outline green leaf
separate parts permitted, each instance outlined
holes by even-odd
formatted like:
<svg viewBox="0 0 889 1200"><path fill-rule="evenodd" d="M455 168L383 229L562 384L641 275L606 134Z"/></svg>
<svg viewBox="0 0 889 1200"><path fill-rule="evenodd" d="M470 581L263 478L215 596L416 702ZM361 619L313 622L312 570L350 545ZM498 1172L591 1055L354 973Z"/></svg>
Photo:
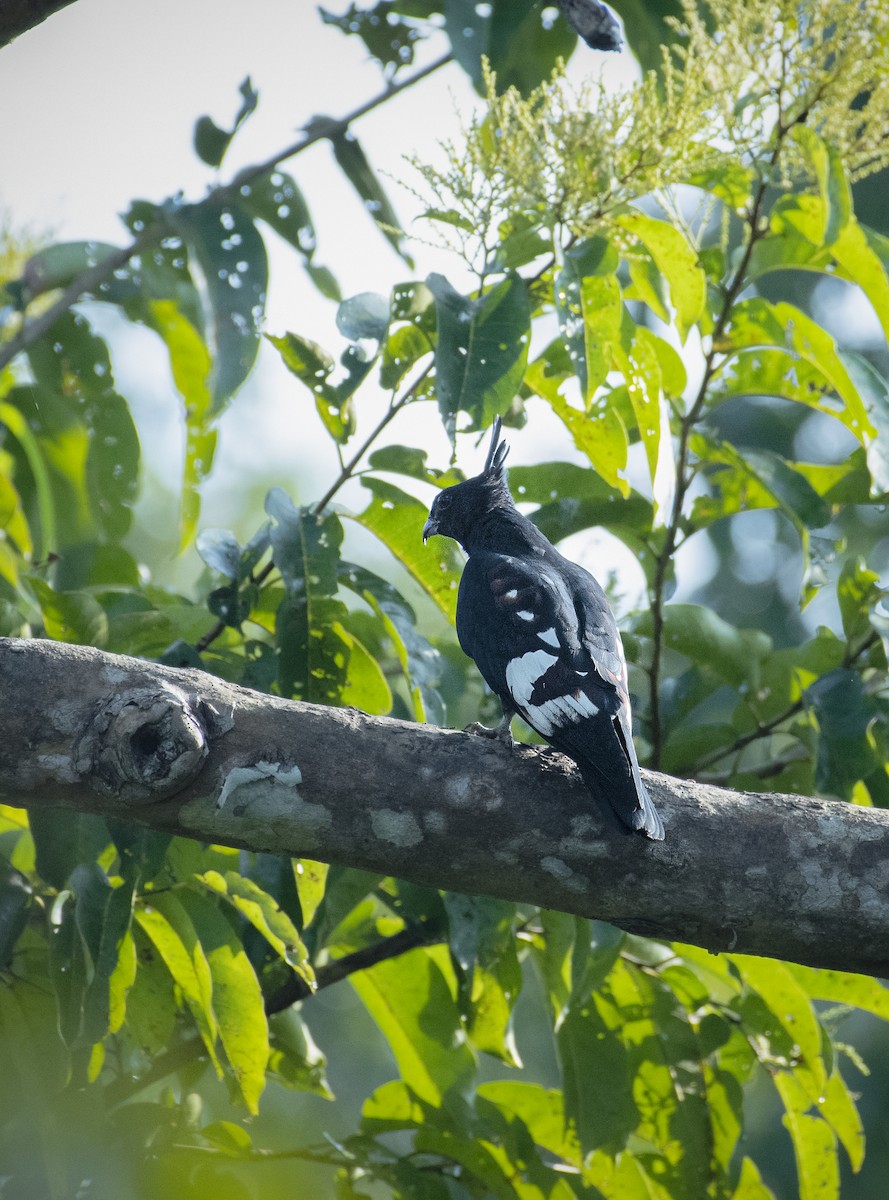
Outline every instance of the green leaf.
<svg viewBox="0 0 889 1200"><path fill-rule="evenodd" d="M672 225L643 213L634 211L617 216L617 223L643 244L667 282L680 338L684 342L690 329L704 312L706 297L706 276L699 263L697 254L680 231Z"/></svg>
<svg viewBox="0 0 889 1200"><path fill-rule="evenodd" d="M667 646L682 653L693 662L709 667L735 687L746 681L753 683L757 680L761 662L771 651L771 639L760 631L735 628L709 609L701 606L688 604L669 604L664 607L664 639ZM652 627L651 614L647 612L640 615L631 625L635 632L650 635Z"/></svg>
<svg viewBox="0 0 889 1200"><path fill-rule="evenodd" d="M476 897L447 892L442 895L448 918L449 945L458 977L460 1005L471 1041L476 1048L491 1054L514 1066L521 1066L512 1030L512 1010L521 990L522 977L515 944L515 904L486 897Z"/></svg>
<svg viewBox="0 0 889 1200"><path fill-rule="evenodd" d="M199 487L209 475L215 455L216 433L212 428L214 414L210 386L212 362L209 350L195 327L172 300L155 300L146 305L144 321L160 335L168 351L174 383L183 400L186 429L186 445L183 471L180 526L180 548L188 544L193 536L200 512Z"/></svg>
<svg viewBox="0 0 889 1200"><path fill-rule="evenodd" d="M422 528L428 514L426 506L397 487L384 481L365 476L362 481L372 494L372 501L361 513L350 514L351 518L375 534L408 570L450 620L454 619L458 584L462 557L452 541L437 537L428 548L422 544Z"/></svg>
<svg viewBox="0 0 889 1200"><path fill-rule="evenodd" d="M310 1093L329 1100L334 1099L325 1075L326 1059L313 1040L308 1028L295 1008L291 1008L269 1017L270 1047L268 1071L278 1082L291 1089Z"/></svg>
<svg viewBox="0 0 889 1200"><path fill-rule="evenodd" d="M259 96L248 75L238 87L243 100L230 131L222 129L207 115L200 117L196 123L193 136L195 150L200 158L209 165L215 167L220 166L224 156L235 134L242 124L256 109Z"/></svg>
<svg viewBox="0 0 889 1200"><path fill-rule="evenodd" d="M392 693L381 665L360 640L339 622L333 622L332 629L348 647L349 655L340 701L343 706L352 707L373 715L384 715L391 712L393 700Z"/></svg>
<svg viewBox="0 0 889 1200"><path fill-rule="evenodd" d="M389 199L359 142L351 129L332 135L330 140L335 159L363 202L366 209L392 247L408 266L413 267L413 260L405 249L398 219Z"/></svg>
<svg viewBox="0 0 889 1200"><path fill-rule="evenodd" d="M624 343L614 343L612 349L616 363L624 377L640 437L645 450L656 504L670 503L675 489L675 468L669 421L663 394L661 367L654 334L643 327L637 327L627 320Z"/></svg>
<svg viewBox="0 0 889 1200"><path fill-rule="evenodd" d="M812 128L803 124L796 124L791 131L791 137L803 150L807 157L819 187L824 208L824 223L822 241L825 246L832 246L847 227L852 216L852 196L851 187L840 154L835 146L827 142Z"/></svg>
<svg viewBox="0 0 889 1200"><path fill-rule="evenodd" d="M588 404L594 392L604 380L610 367L611 346L620 336L622 313L621 289L615 275L619 261L616 247L602 236L583 240L566 252L564 265L555 280L554 293L560 331L573 368L579 380L584 401Z"/></svg>
<svg viewBox="0 0 889 1200"><path fill-rule="evenodd" d="M233 871L228 871L223 875L216 871L208 871L197 876L197 880L212 892L223 897L258 931L272 948L310 987L314 988L315 978L308 952L291 920L272 897L253 881Z"/></svg>
<svg viewBox="0 0 889 1200"><path fill-rule="evenodd" d="M823 1097L819 1099L818 1110L834 1132L846 1151L852 1170L857 1173L863 1164L865 1149L865 1137L862 1122L853 1098L838 1069L834 1070L825 1087Z"/></svg>
<svg viewBox="0 0 889 1200"><path fill-rule="evenodd" d="M363 1132L375 1134L403 1129L417 1128L424 1123L426 1107L402 1080L392 1080L378 1088L366 1099L362 1107L361 1127Z"/></svg>
<svg viewBox="0 0 889 1200"><path fill-rule="evenodd" d="M387 333L389 321L389 304L386 298L375 292L363 292L345 300L339 305L336 316L337 327L341 334L352 342L370 338L380 343Z"/></svg>
<svg viewBox="0 0 889 1200"><path fill-rule="evenodd" d="M816 785L820 792L849 799L857 781L865 778L877 767L881 766L870 732L873 721L881 715L878 703L865 686L859 674L843 666L823 676L808 688L805 698L817 721L818 731Z"/></svg>
<svg viewBox="0 0 889 1200"><path fill-rule="evenodd" d="M576 33L562 17L555 21L544 21L539 7L530 0L496 0L481 8L470 0L444 0L442 7L445 19L445 28L456 60L467 74L478 92L484 95L483 58L487 58L497 78L497 89L501 92L514 85L524 96L550 77L560 58L568 60L576 44Z"/></svg>
<svg viewBox="0 0 889 1200"><path fill-rule="evenodd" d="M269 1055L268 1028L260 985L242 945L227 920L210 901L193 892L183 892L182 902L191 920L209 965L212 981L212 1002L221 1041L237 1082L242 1099L250 1113L257 1114L259 1098L265 1085L266 1071Z"/></svg>
<svg viewBox="0 0 889 1200"><path fill-rule="evenodd" d="M102 1040L110 1027L110 981L117 964L120 946L129 929L133 909L134 879L112 888L104 871L95 863L79 865L71 874L70 885L76 896L74 917L85 959L86 985L83 996L83 1021L80 1037L84 1045L91 1045Z"/></svg>
<svg viewBox="0 0 889 1200"><path fill-rule="evenodd" d="M625 497L630 494L630 485L623 475L626 469L628 456L628 440L625 426L617 410L603 399L589 414L572 406L561 394L561 388L573 376L569 361L560 361L560 354L551 347L529 365L525 377L525 384L537 395L544 399L569 430L576 446L588 459L605 483L616 489Z"/></svg>
<svg viewBox="0 0 889 1200"><path fill-rule="evenodd" d="M65 887L72 871L81 863L95 861L108 846L111 840L105 820L97 815L37 807L28 812L28 821L36 852L36 869L39 876L53 888L60 890Z"/></svg>
<svg viewBox="0 0 889 1200"><path fill-rule="evenodd" d="M329 865L305 858L293 859L293 872L299 900L303 930L311 924L324 896Z"/></svg>
<svg viewBox="0 0 889 1200"><path fill-rule="evenodd" d="M378 60L380 64L395 69L412 63L414 56L414 44L425 37L423 26L414 21L401 20L405 6L397 0L378 0L370 9L353 4L340 16L322 8L318 10L324 23L339 28L344 34L358 36L363 42L369 54Z"/></svg>
<svg viewBox="0 0 889 1200"><path fill-rule="evenodd" d="M847 559L844 563L837 582L837 594L845 636L849 642L868 636L871 630L870 616L875 606L889 593L881 587L879 574L869 569L861 557Z"/></svg>
<svg viewBox="0 0 889 1200"><path fill-rule="evenodd" d="M385 1037L397 1063L401 1078L420 1099L439 1106L447 1092L466 1083L474 1069L474 1057L467 1044L459 1039L459 1016L447 984L431 950L418 949L400 957L379 963L368 970L350 976L350 982Z"/></svg>
<svg viewBox="0 0 889 1200"><path fill-rule="evenodd" d="M800 1200L840 1200L840 1183L836 1139L829 1125L821 1117L805 1114L811 1102L792 1073L780 1071L775 1074L774 1082L785 1108L784 1124L792 1138L797 1169Z"/></svg>
<svg viewBox="0 0 889 1200"><path fill-rule="evenodd" d="M279 338L267 335L268 339L278 350L287 368L308 387L315 397L316 408L327 430L337 442L344 443L355 432L356 422L351 400L354 393L372 369L375 359L354 346L347 347L340 360L346 374L338 384L328 382L335 368L334 362L319 345L292 333L288 333Z"/></svg>
<svg viewBox="0 0 889 1200"><path fill-rule="evenodd" d="M339 703L347 672L350 644L340 623L345 614L344 604L332 598L338 589L337 569L342 532L339 518L331 513L318 517L309 509L296 509L282 489L274 488L267 495L266 510L272 521L270 536L275 562L283 577L286 593L277 611L276 630L279 653L279 683L282 694L313 702Z"/></svg>
<svg viewBox="0 0 889 1200"><path fill-rule="evenodd" d="M615 1032L605 1024L594 996L584 1004L569 1009L557 1032L558 1053L562 1067L565 1110L569 1129L576 1134L584 1154L599 1147L613 1154L624 1147L628 1135L638 1122L639 1114L633 1098L632 1071L626 1048Z"/></svg>
<svg viewBox="0 0 889 1200"><path fill-rule="evenodd" d="M735 955L731 960L738 969L744 982L760 996L778 1023L783 1027L791 1044L799 1048L794 1057L802 1062L813 1078L815 1094L811 1099L813 1103L821 1094L826 1082L826 1075L822 1054L822 1040L821 1029L812 1007L809 996L790 971L775 960Z"/></svg>
<svg viewBox="0 0 889 1200"><path fill-rule="evenodd" d="M187 910L173 893L168 892L150 897L150 902L136 908L135 920L152 943L176 984L192 1016L208 1055L218 1074L222 1073L216 1051L218 1027L213 1008L213 984L210 966L194 925Z"/></svg>
<svg viewBox="0 0 889 1200"><path fill-rule="evenodd" d="M853 1005L889 1022L889 988L878 980L867 976L810 967L790 963L785 966L811 998L837 1004Z"/></svg>
<svg viewBox="0 0 889 1200"><path fill-rule="evenodd" d="M732 1194L731 1200L774 1200L774 1194L763 1184L757 1165L750 1159L745 1157L742 1162L741 1171L737 1186Z"/></svg>
<svg viewBox="0 0 889 1200"><path fill-rule="evenodd" d="M435 355L436 389L442 421L453 440L457 414L462 410L470 416L472 428L486 429L496 416L505 413L519 388L525 370L530 332L530 313L527 289L519 276L512 274L476 299L464 296L455 290L444 276L433 273L426 281L435 298L438 333Z"/></svg>
<svg viewBox="0 0 889 1200"><path fill-rule="evenodd" d="M170 220L189 246L201 267L203 286L201 293L206 340L213 354L210 388L214 413L218 412L245 380L255 360L259 343L258 327L263 317L268 283L268 263L265 247L252 219L238 204L221 204L208 200L194 205L182 205L171 211Z"/></svg>
<svg viewBox="0 0 889 1200"><path fill-rule="evenodd" d="M108 626L106 614L96 599L87 592L56 592L48 584L38 577L30 577L29 586L40 606L46 634L54 640L82 645L103 646L107 640Z"/></svg>
<svg viewBox="0 0 889 1200"><path fill-rule="evenodd" d="M33 898L33 889L26 876L4 859L0 857L0 970L8 971L16 944L27 924Z"/></svg>
<svg viewBox="0 0 889 1200"><path fill-rule="evenodd" d="M583 1156L575 1132L566 1122L562 1092L527 1082L501 1080L484 1083L478 1087L476 1094L507 1113L515 1115L524 1123L536 1144L564 1161L580 1168Z"/></svg>
<svg viewBox="0 0 889 1200"><path fill-rule="evenodd" d="M740 302L733 308L727 346L739 350L751 348L764 357L774 350L783 351L783 356L776 360L787 384L778 394L813 407L837 419L866 447L876 433L867 410L832 337L809 317L794 306L784 302L772 304L758 297ZM804 385L815 381L816 387L796 385L794 373L802 369ZM761 394L769 394L768 388L762 387ZM751 391L754 385L748 384L744 390ZM815 375L806 368L814 368Z"/></svg>

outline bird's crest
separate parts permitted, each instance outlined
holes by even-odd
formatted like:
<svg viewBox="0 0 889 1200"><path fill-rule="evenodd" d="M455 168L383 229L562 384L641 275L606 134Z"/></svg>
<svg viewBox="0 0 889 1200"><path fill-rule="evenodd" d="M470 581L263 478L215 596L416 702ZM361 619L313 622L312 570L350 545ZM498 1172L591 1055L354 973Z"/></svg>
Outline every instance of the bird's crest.
<svg viewBox="0 0 889 1200"><path fill-rule="evenodd" d="M505 488L506 484L506 475L504 464L509 451L509 444L501 439L502 425L501 417L497 416L492 427L491 441L482 475L487 481Z"/></svg>

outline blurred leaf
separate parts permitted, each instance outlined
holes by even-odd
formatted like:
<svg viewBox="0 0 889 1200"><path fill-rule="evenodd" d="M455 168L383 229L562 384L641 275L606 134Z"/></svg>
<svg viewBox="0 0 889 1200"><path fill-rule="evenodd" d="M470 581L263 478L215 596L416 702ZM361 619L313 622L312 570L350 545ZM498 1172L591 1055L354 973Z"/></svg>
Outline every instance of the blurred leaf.
<svg viewBox="0 0 889 1200"><path fill-rule="evenodd" d="M872 977L831 970L813 968L790 962L786 967L812 999L858 1007L889 1023L889 987Z"/></svg>
<svg viewBox="0 0 889 1200"><path fill-rule="evenodd" d="M774 1082L785 1108L784 1124L790 1133L794 1148L798 1179L800 1200L838 1200L840 1193L840 1181L836 1139L829 1125L819 1117L805 1114L811 1102L792 1074L779 1071L774 1076Z"/></svg>
<svg viewBox="0 0 889 1200"><path fill-rule="evenodd" d="M0 857L0 971L8 971L16 944L27 923L32 902L34 890L27 877L4 859Z"/></svg>
<svg viewBox="0 0 889 1200"><path fill-rule="evenodd" d="M372 493L371 503L360 513L349 516L376 535L428 593L449 619L454 620L461 556L454 543L439 537L430 547L424 547L422 540L422 528L428 514L426 506L393 485L381 480L366 476L361 481Z"/></svg>
<svg viewBox="0 0 889 1200"><path fill-rule="evenodd" d="M209 966L212 979L212 1002L221 1041L237 1081L241 1096L249 1112L257 1114L259 1098L264 1088L269 1054L268 1028L260 985L241 943L226 919L210 901L194 892L182 892L182 902L192 922Z"/></svg>
<svg viewBox="0 0 889 1200"><path fill-rule="evenodd" d="M185 404L186 442L182 486L180 529L180 548L189 543L194 533L200 511L199 485L209 476L215 455L216 433L212 428L214 414L210 388L210 380L213 366L209 351L201 336L187 317L182 314L174 302L169 300L156 300L147 304L144 321L162 337L168 351L173 380Z"/></svg>
<svg viewBox="0 0 889 1200"><path fill-rule="evenodd" d="M576 43L575 33L564 19L553 22L544 21L539 7L530 0L494 0L491 4L480 7L471 0L444 0L441 6L445 19L445 28L456 60L467 74L481 95L484 91L482 59L487 58L497 78L498 92L514 86L525 96L551 75L559 58L568 59Z"/></svg>
<svg viewBox="0 0 889 1200"><path fill-rule="evenodd" d="M513 1066L521 1066L512 1030L512 1010L521 990L522 977L515 944L515 904L486 897L475 897L446 892L443 897L448 919L449 945L458 976L460 1004L470 1039L475 1047L502 1059Z"/></svg>
<svg viewBox="0 0 889 1200"><path fill-rule="evenodd" d="M575 1131L566 1123L562 1093L554 1089L546 1089L537 1084L521 1081L500 1080L481 1084L477 1090L478 1096L498 1106L502 1111L520 1117L536 1144L565 1161L579 1167L582 1162L582 1155Z"/></svg>
<svg viewBox="0 0 889 1200"><path fill-rule="evenodd" d="M38 577L30 577L29 586L40 606L46 632L49 637L59 641L83 645L103 646L107 640L108 626L106 615L98 601L87 592L56 592L48 584Z"/></svg>
<svg viewBox="0 0 889 1200"><path fill-rule="evenodd" d="M879 762L869 735L871 723L878 714L877 702L866 690L859 673L841 667L821 677L806 691L806 699L816 717L819 729L816 785L819 791L848 799L855 783L869 774Z"/></svg>
<svg viewBox="0 0 889 1200"><path fill-rule="evenodd" d="M552 344L543 354L529 365L525 377L526 384L534 393L544 399L569 430L576 445L607 484L615 488L625 497L629 495L630 487L623 475L627 465L628 443L626 428L618 412L603 398L589 414L572 406L561 393L561 388L572 376L573 370L567 356L562 359L557 349L554 354Z"/></svg>
<svg viewBox="0 0 889 1200"><path fill-rule="evenodd" d="M199 157L207 164L214 167L220 166L224 156L236 132L243 123L256 109L259 96L248 75L238 87L243 100L230 131L222 129L207 115L200 117L196 123L194 131L194 147Z"/></svg>
<svg viewBox="0 0 889 1200"><path fill-rule="evenodd" d="M386 298L374 292L364 292L346 299L339 305L336 316L337 328L343 336L352 341L370 339L381 342L387 332L389 321L389 304Z"/></svg>
<svg viewBox="0 0 889 1200"><path fill-rule="evenodd" d="M255 360L259 343L258 327L263 317L268 283L268 264L265 246L250 216L237 204L222 205L207 200L198 204L180 206L170 211L170 220L188 244L201 268L203 286L201 292L206 340L213 357L210 385L213 411L218 412L243 383Z"/></svg>
<svg viewBox="0 0 889 1200"><path fill-rule="evenodd" d="M427 283L435 298L438 334L435 356L436 390L442 422L453 441L457 415L462 410L470 416L471 428L485 429L509 407L518 389L525 369L530 331L529 301L525 284L517 275L510 275L476 299L462 296L441 274L429 275Z"/></svg>
<svg viewBox="0 0 889 1200"><path fill-rule="evenodd" d="M392 247L408 266L413 267L413 260L404 247L404 239L400 231L400 223L388 197L357 138L350 129L333 135L330 139L335 159L358 194L368 212Z"/></svg>
<svg viewBox="0 0 889 1200"><path fill-rule="evenodd" d="M77 865L71 874L70 885L75 894L74 916L85 960L86 985L83 995L83 1022L80 1036L84 1045L92 1045L102 1040L109 1028L110 1014L110 981L117 964L120 945L129 929L133 908L134 880L112 887L104 871L95 863Z"/></svg>
<svg viewBox="0 0 889 1200"><path fill-rule="evenodd" d="M438 1106L449 1090L466 1083L474 1068L474 1058L467 1044L459 1040L459 1016L444 978L430 950L418 949L400 957L379 963L368 970L350 976L351 983L388 1042L403 1081L423 1100Z"/></svg>
<svg viewBox="0 0 889 1200"><path fill-rule="evenodd" d="M762 1181L757 1166L750 1158L744 1157L742 1161L741 1171L737 1186L732 1193L731 1200L774 1200L774 1195Z"/></svg>
<svg viewBox="0 0 889 1200"><path fill-rule="evenodd" d="M329 1087L325 1071L326 1059L313 1040L308 1028L295 1007L269 1017L270 1051L268 1070L270 1075L290 1089L308 1092L329 1100L335 1099Z"/></svg>
<svg viewBox="0 0 889 1200"><path fill-rule="evenodd" d="M226 529L203 529L197 537L195 547L202 560L212 569L232 580L238 579L242 552L241 547L233 533Z"/></svg>
<svg viewBox="0 0 889 1200"><path fill-rule="evenodd" d="M851 187L840 155L835 147L825 142L813 128L797 123L789 134L806 153L819 187L825 216L822 240L824 245L832 246L846 229L852 216L852 202Z"/></svg>
<svg viewBox="0 0 889 1200"><path fill-rule="evenodd" d="M258 931L272 948L310 987L314 987L314 972L308 957L308 952L291 920L271 896L251 880L233 871L228 871L223 875L216 871L208 871L195 878L212 892L223 897Z"/></svg>
<svg viewBox="0 0 889 1200"><path fill-rule="evenodd" d="M735 687L746 681L756 683L761 662L771 650L771 640L762 632L750 629L738 629L726 622L710 609L701 606L688 604L667 604L663 612L665 644L695 662L709 667ZM651 613L643 612L631 625L635 632L650 635L652 627Z"/></svg>
<svg viewBox="0 0 889 1200"><path fill-rule="evenodd" d="M667 18L682 19L682 8L678 0L611 0L610 6L621 18L625 35L630 49L639 62L644 71L662 69L661 47L675 41L674 29L667 23Z"/></svg>
<svg viewBox="0 0 889 1200"><path fill-rule="evenodd" d="M581 1005L570 1007L557 1032L557 1046L562 1067L565 1110L569 1130L577 1136L584 1155L599 1147L613 1154L624 1147L627 1137L639 1121L639 1114L633 1099L632 1074L626 1047L604 1022L597 1006L596 996Z"/></svg>
<svg viewBox="0 0 889 1200"><path fill-rule="evenodd" d="M94 862L108 846L111 839L104 819L98 815L36 807L29 811L28 820L36 851L36 870L40 877L53 888L60 890L65 887L71 873L79 863Z"/></svg>
<svg viewBox="0 0 889 1200"><path fill-rule="evenodd" d="M344 33L357 36L362 40L369 54L375 58L385 67L392 68L392 73L402 66L411 64L414 59L414 44L426 36L423 25L418 22L403 19L405 6L397 0L378 0L370 9L353 4L341 15L334 14L320 6L318 10L324 23L335 26Z"/></svg>
<svg viewBox="0 0 889 1200"><path fill-rule="evenodd" d="M218 1073L222 1073L215 1047L218 1034L217 1020L213 1008L213 984L209 962L188 911L174 894L170 892L151 897L152 903L136 907L135 920L149 938L173 979L193 1018L209 1058Z"/></svg>
<svg viewBox="0 0 889 1200"><path fill-rule="evenodd" d="M577 373L586 403L604 378L608 368L605 345L619 336L621 317L620 288L615 277L620 258L613 243L601 236L583 239L565 252L563 265L554 282L554 293L560 331L574 369Z"/></svg>
<svg viewBox="0 0 889 1200"><path fill-rule="evenodd" d="M266 511L273 521L270 534L275 562L283 577L287 593L277 612L276 628L279 656L279 683L282 694L314 702L339 703L346 678L350 645L341 624L346 608L333 597L338 588L337 569L342 533L339 518L330 513L320 517L309 510L296 508L281 489L275 488L266 497Z"/></svg>
<svg viewBox="0 0 889 1200"><path fill-rule="evenodd" d="M844 563L837 582L837 594L845 637L852 642L867 636L871 633L871 614L875 606L889 593L881 587L879 574L869 569L862 558L848 558Z"/></svg>
<svg viewBox="0 0 889 1200"><path fill-rule="evenodd" d="M319 345L292 333L288 333L279 338L267 335L268 339L278 350L285 364L314 394L317 410L327 430L336 441L344 443L355 431L355 417L351 402L354 393L372 369L375 359L374 355L366 356L360 347L348 346L339 360L346 373L338 384L328 382L335 368L334 362Z"/></svg>

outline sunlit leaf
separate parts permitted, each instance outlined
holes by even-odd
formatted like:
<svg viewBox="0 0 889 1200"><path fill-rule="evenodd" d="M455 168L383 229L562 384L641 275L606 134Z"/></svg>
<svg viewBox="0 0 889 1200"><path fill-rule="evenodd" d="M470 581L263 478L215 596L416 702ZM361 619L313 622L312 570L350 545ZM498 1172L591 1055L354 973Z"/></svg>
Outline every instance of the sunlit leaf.
<svg viewBox="0 0 889 1200"><path fill-rule="evenodd" d="M678 331L683 342L690 329L703 313L706 297L706 277L699 263L697 254L680 231L671 224L634 210L617 218L619 224L645 246L668 285Z"/></svg>
<svg viewBox="0 0 889 1200"><path fill-rule="evenodd" d="M212 1004L220 1038L246 1108L256 1114L260 1095L264 1090L269 1053L268 1028L260 985L241 943L229 923L212 902L192 891L182 892L182 902L191 920L210 969L212 981Z"/></svg>
<svg viewBox="0 0 889 1200"><path fill-rule="evenodd" d="M459 1016L444 977L430 952L419 948L401 957L378 963L369 970L352 975L349 980L388 1042L403 1081L423 1100L437 1105L451 1087L466 1080L474 1068L473 1054L465 1043L459 1040Z"/></svg>

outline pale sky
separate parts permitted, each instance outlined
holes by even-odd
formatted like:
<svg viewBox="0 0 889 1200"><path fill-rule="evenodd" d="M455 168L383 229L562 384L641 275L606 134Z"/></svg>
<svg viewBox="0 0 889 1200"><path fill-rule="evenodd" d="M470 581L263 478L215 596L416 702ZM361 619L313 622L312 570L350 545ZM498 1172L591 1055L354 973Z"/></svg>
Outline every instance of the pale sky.
<svg viewBox="0 0 889 1200"><path fill-rule="evenodd" d="M248 73L260 94L258 110L240 130L219 172L223 181L295 140L302 125L315 114L343 115L382 89L382 74L358 40L323 25L311 0L259 0L248 7L233 0L79 0L0 51L0 163L0 207L14 227L71 241L92 238L123 244L127 235L117 216L135 196L157 201L180 190L197 200L218 177L194 155L191 142L194 120L207 112L223 127L229 127L241 100L237 88ZM302 482L307 502L332 478L336 459L304 387L284 370L271 347L265 347L253 375L222 418L215 474L205 488L202 525L229 525L246 538L256 523L256 514L244 512L244 487ZM418 243L411 248L418 265L412 274L375 229L323 142L288 164L306 196L318 234L317 261L332 267L346 296L367 290L388 293L393 283L439 270L460 284L459 262ZM357 122L355 131L379 172L408 231L419 208L397 181L409 174L403 157L415 151L428 154L437 139L459 137L460 122L478 101L462 70L452 64ZM90 318L111 337L118 388L132 401L146 457L166 484L178 478L182 419L161 345L154 335L125 323L104 306ZM334 326L335 308L308 283L297 255L269 233L270 285L266 331L277 335L289 329L314 339L338 357L344 345ZM532 438L514 434L513 462L569 456L570 442L554 419L535 413ZM429 445L434 464L445 466L449 447L432 405L399 416L392 439ZM636 75L630 54L606 55L581 48L572 60L572 74L605 71L614 78ZM418 47L419 65L448 49L444 35ZM477 470L480 455L470 443L457 447L464 470ZM365 493L357 484L340 499L361 506ZM382 400L371 396L361 402L369 423ZM169 541L172 512L154 518ZM329 0L328 7L338 12L346 5Z"/></svg>

